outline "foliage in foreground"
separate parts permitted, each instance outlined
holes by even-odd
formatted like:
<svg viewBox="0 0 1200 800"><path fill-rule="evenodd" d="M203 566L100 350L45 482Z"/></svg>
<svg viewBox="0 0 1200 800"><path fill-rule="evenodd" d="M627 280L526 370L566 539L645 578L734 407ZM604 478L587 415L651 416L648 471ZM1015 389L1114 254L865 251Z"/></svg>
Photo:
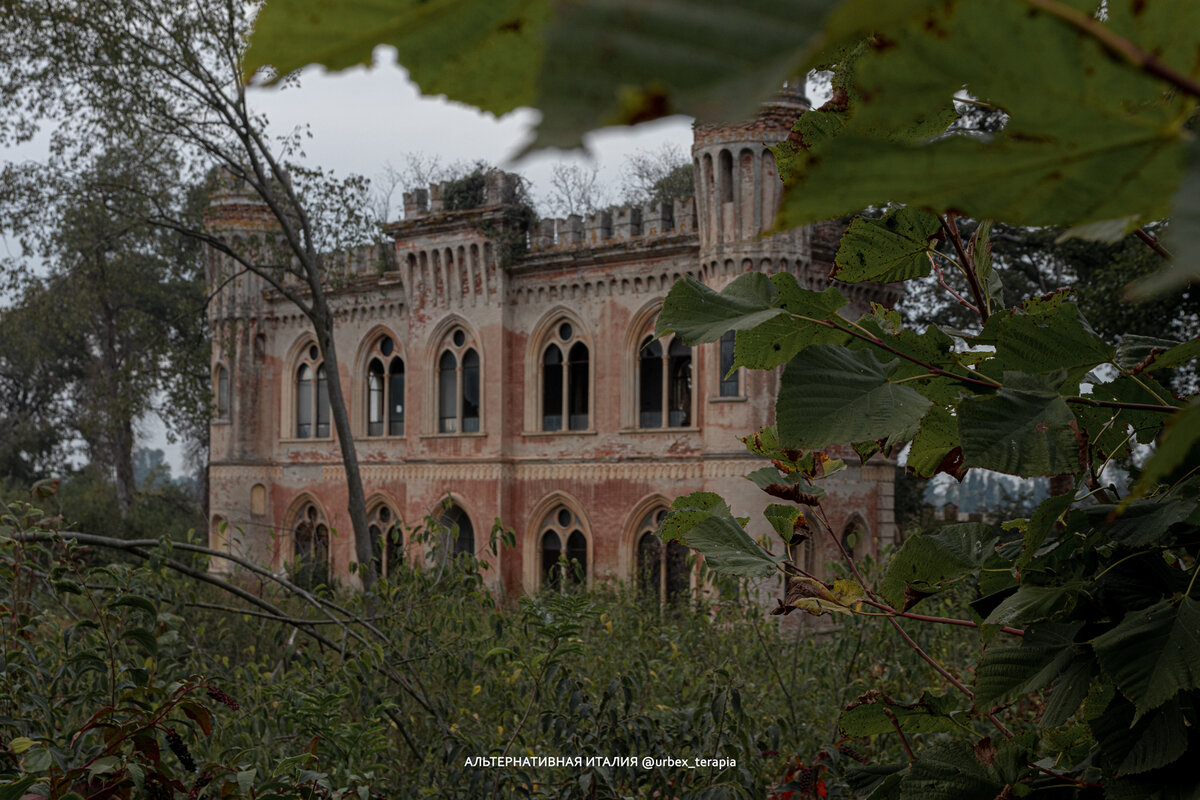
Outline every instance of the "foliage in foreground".
<svg viewBox="0 0 1200 800"><path fill-rule="evenodd" d="M841 767L862 754L837 748L836 710L872 685L900 688L932 678L927 667L896 641L881 640L869 625L849 624L836 639L768 623L742 591L664 609L624 591L572 594L546 593L503 607L487 590L472 558L398 569L371 594L346 597L298 592L263 572L246 572L232 585L207 572L204 546L112 539L52 531L55 523L27 504L13 504L0 528L0 615L5 644L0 662L0 797L305 797L626 797L631 796L762 797L790 776L810 779L809 795L845 796ZM964 637L933 631L921 644L953 662ZM701 768L671 767L669 759L724 758L731 763ZM555 767L521 758L574 757L612 760ZM107 563L114 548L135 563ZM469 767L476 758L514 759ZM645 769L644 757L663 762Z"/></svg>
<svg viewBox="0 0 1200 800"><path fill-rule="evenodd" d="M1200 356L1200 343L1107 328L1114 338L1097 335L1068 291L1028 296L1003 283L991 260L991 222L1070 227L1065 235L1116 242L1132 233L1171 264L1131 288L1136 297L1183 286L1200 273L1197 139L1191 134L1200 93L1200 6L1186 0L818 0L739 6L583 1L510 5L501 15L474 14L470 46L503 77L485 86L450 52L439 58L414 45L446 21L408 18L401 38L389 36L421 85L498 111L530 101L542 108L541 144L573 143L590 127L686 111L731 119L800 67L834 67L833 97L825 107L804 113L774 155L786 185L780 224L798 225L892 203L881 219L856 218L843 237L831 277L847 283L907 281L931 275L971 317L955 329L906 327L897 313L881 307L853 323L837 313L848 302L841 290L812 291L788 275L745 275L719 292L687 280L671 291L657 329L695 345L736 329L737 366L784 370L775 427L747 437L748 447L775 462L751 478L780 500L766 514L782 541L771 551L752 541L721 499L708 493L678 499L662 536L687 541L716 572L762 577L782 573L793 578L779 611L883 613L898 635L939 615L918 613L949 586L966 587L958 618L934 621L978 628L978 651L968 672L940 666L940 680L917 698L867 694L842 714L844 732L899 739L907 759L858 772L858 793L872 797L1005 798L1020 796L1194 797L1200 789L1192 763L1200 741L1200 606L1194 593L1200 535L1200 398L1175 396L1168 373ZM1006 520L999 535L978 525L953 526L909 539L877 583L866 579L846 553L851 577L828 584L802 573L785 555L799 539L826 533L819 481L840 466L837 456L895 453L908 446L908 467L920 477L983 468L1022 477L1055 476L1058 490L1027 518ZM321 22L285 1L266 7L246 64L295 68L312 58L300 36ZM395 30L361 9L348 22L321 35L321 61L339 68L362 58L364 43ZM1155 450L1126 494L1109 485L1104 470L1150 445ZM971 106L995 114L996 125L972 133L953 124ZM1166 246L1145 227L1170 214ZM980 222L970 237L961 233L960 216ZM523 57L497 69L518 47ZM957 290L942 271L960 276Z"/></svg>

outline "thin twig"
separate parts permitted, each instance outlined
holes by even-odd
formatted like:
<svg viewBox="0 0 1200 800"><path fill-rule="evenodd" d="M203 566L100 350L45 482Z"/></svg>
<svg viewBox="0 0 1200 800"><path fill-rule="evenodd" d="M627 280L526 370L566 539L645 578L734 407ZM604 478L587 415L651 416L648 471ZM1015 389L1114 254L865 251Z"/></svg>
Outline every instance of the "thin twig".
<svg viewBox="0 0 1200 800"><path fill-rule="evenodd" d="M1173 260L1173 256L1160 242L1157 237L1149 233L1142 228L1138 228L1134 234L1155 252L1167 260Z"/></svg>
<svg viewBox="0 0 1200 800"><path fill-rule="evenodd" d="M948 215L944 217L939 216L943 229L958 255L964 276L967 280L975 301L975 305L982 323L986 323L990 315L986 297L978 280L974 265L974 259L967 253L953 216Z"/></svg>

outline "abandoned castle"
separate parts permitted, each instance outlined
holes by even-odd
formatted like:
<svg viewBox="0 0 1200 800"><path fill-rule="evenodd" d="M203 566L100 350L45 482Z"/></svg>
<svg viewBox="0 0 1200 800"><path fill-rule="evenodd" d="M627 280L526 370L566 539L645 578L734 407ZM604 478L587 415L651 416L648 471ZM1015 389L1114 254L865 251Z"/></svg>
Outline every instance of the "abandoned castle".
<svg viewBox="0 0 1200 800"><path fill-rule="evenodd" d="M737 438L772 423L779 371L730 371L733 339L694 348L652 335L656 313L673 282L686 274L718 289L746 270L789 271L810 288L824 288L839 230L815 226L767 236L782 187L767 146L785 138L804 98L782 95L752 122L738 127L696 126L693 146L695 197L664 204L535 223L523 253L508 263L497 231L513 177L492 172L478 208L446 210L442 185L406 194L404 220L390 225L389 269L365 264L335 288L336 342L381 571L402 561L424 564L434 541L411 535L429 517L446 526L438 547L478 555L490 586L513 596L563 581L635 581L664 599L696 584L699 574L678 544L664 548L652 533L673 497L702 489L721 493L756 535L770 531L759 512L771 499L743 477L763 464ZM303 571L308 580L352 582L354 552L342 462L330 421L324 368L307 318L252 274L223 283L210 307L216 413L212 423L209 473L210 543L281 570ZM830 521L856 551L873 551L893 538L893 462L878 457L862 467L851 454L848 469L828 481ZM230 188L215 195L208 217L213 230L235 237L256 224L251 199ZM861 314L872 302L895 303L893 286L846 286L852 304L842 313ZM495 518L516 534L516 546L492 555L487 544ZM820 550L801 556L818 572L827 553ZM222 273L220 258L213 254L208 273L214 284ZM564 571L560 555L577 565Z"/></svg>

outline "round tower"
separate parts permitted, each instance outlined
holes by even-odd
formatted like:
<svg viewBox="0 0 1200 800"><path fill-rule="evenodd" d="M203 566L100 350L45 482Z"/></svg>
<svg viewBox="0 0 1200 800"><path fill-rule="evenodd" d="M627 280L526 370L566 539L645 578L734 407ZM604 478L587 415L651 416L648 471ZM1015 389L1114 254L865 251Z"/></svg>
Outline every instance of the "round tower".
<svg viewBox="0 0 1200 800"><path fill-rule="evenodd" d="M711 278L731 276L752 269L773 272L785 269L801 273L809 267L808 231L797 229L766 237L762 235L772 228L783 188L769 147L787 138L798 115L810 106L800 87L785 87L750 121L735 125L697 124L694 129L693 161L701 260L705 274Z"/></svg>

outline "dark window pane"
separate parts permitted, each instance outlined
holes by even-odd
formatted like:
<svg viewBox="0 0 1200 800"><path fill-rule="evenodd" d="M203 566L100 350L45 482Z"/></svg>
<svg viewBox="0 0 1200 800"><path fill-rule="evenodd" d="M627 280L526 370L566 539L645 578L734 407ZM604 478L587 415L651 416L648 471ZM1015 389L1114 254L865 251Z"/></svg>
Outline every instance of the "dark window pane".
<svg viewBox="0 0 1200 800"><path fill-rule="evenodd" d="M313 389L311 369L306 365L302 365L297 373L296 395L297 399L296 412L296 437L301 438L309 438L312 434Z"/></svg>
<svg viewBox="0 0 1200 800"><path fill-rule="evenodd" d="M581 531L575 530L570 535L567 542L567 551L566 555L569 563L567 576L569 580L578 583L584 582L587 575L587 545L586 538Z"/></svg>
<svg viewBox="0 0 1200 800"><path fill-rule="evenodd" d="M543 394L542 401L543 419L542 430L547 431L557 431L563 428L563 362L561 350L555 345L550 345L544 353L542 362L543 374Z"/></svg>
<svg viewBox="0 0 1200 800"><path fill-rule="evenodd" d="M219 418L228 418L230 410L230 390L228 370L223 366L219 366L218 371L217 404L217 410Z"/></svg>
<svg viewBox="0 0 1200 800"><path fill-rule="evenodd" d="M463 357L462 378L462 415L464 432L478 432L480 427L479 421L480 381L479 358L475 350L471 349L466 351Z"/></svg>
<svg viewBox="0 0 1200 800"><path fill-rule="evenodd" d="M662 348L658 341L648 339L643 345L639 353L639 426L645 428L655 428L662 427Z"/></svg>
<svg viewBox="0 0 1200 800"><path fill-rule="evenodd" d="M558 587L560 572L558 562L561 551L561 541L557 533L553 531L546 531L542 536L541 557L541 568L542 586L547 587Z"/></svg>
<svg viewBox="0 0 1200 800"><path fill-rule="evenodd" d="M637 554L637 578L639 589L648 599L658 600L660 596L660 579L661 543L654 533L647 532L639 539Z"/></svg>
<svg viewBox="0 0 1200 800"><path fill-rule="evenodd" d="M317 375L316 433L316 437L328 437L330 432L330 414L328 388L325 369L323 365L318 368Z"/></svg>
<svg viewBox="0 0 1200 800"><path fill-rule="evenodd" d="M584 430L588 429L589 361L588 348L582 343L576 343L569 352L568 382L569 430Z"/></svg>
<svg viewBox="0 0 1200 800"><path fill-rule="evenodd" d="M442 355L439 361L439 433L457 433L457 360L453 353L446 351Z"/></svg>
<svg viewBox="0 0 1200 800"><path fill-rule="evenodd" d="M670 600L687 593L690 587L690 575L686 563L688 548L673 541L667 544L666 557L666 599Z"/></svg>
<svg viewBox="0 0 1200 800"><path fill-rule="evenodd" d="M691 348L676 340L670 345L668 362L669 390L669 427L688 427L691 423L692 374L691 365L692 361Z"/></svg>
<svg viewBox="0 0 1200 800"><path fill-rule="evenodd" d="M473 527L469 517L461 508L454 506L442 517L441 524L453 534L456 527L458 534L454 537L452 554L457 555L465 553L474 553L475 548Z"/></svg>
<svg viewBox="0 0 1200 800"><path fill-rule="evenodd" d="M388 403L388 412L389 434L395 436L404 435L405 374L403 361L397 358L392 360L389 370Z"/></svg>
<svg viewBox="0 0 1200 800"><path fill-rule="evenodd" d="M739 372L735 370L730 374L733 367L735 352L735 331L727 331L720 340L720 397L734 397L740 394L739 378Z"/></svg>

